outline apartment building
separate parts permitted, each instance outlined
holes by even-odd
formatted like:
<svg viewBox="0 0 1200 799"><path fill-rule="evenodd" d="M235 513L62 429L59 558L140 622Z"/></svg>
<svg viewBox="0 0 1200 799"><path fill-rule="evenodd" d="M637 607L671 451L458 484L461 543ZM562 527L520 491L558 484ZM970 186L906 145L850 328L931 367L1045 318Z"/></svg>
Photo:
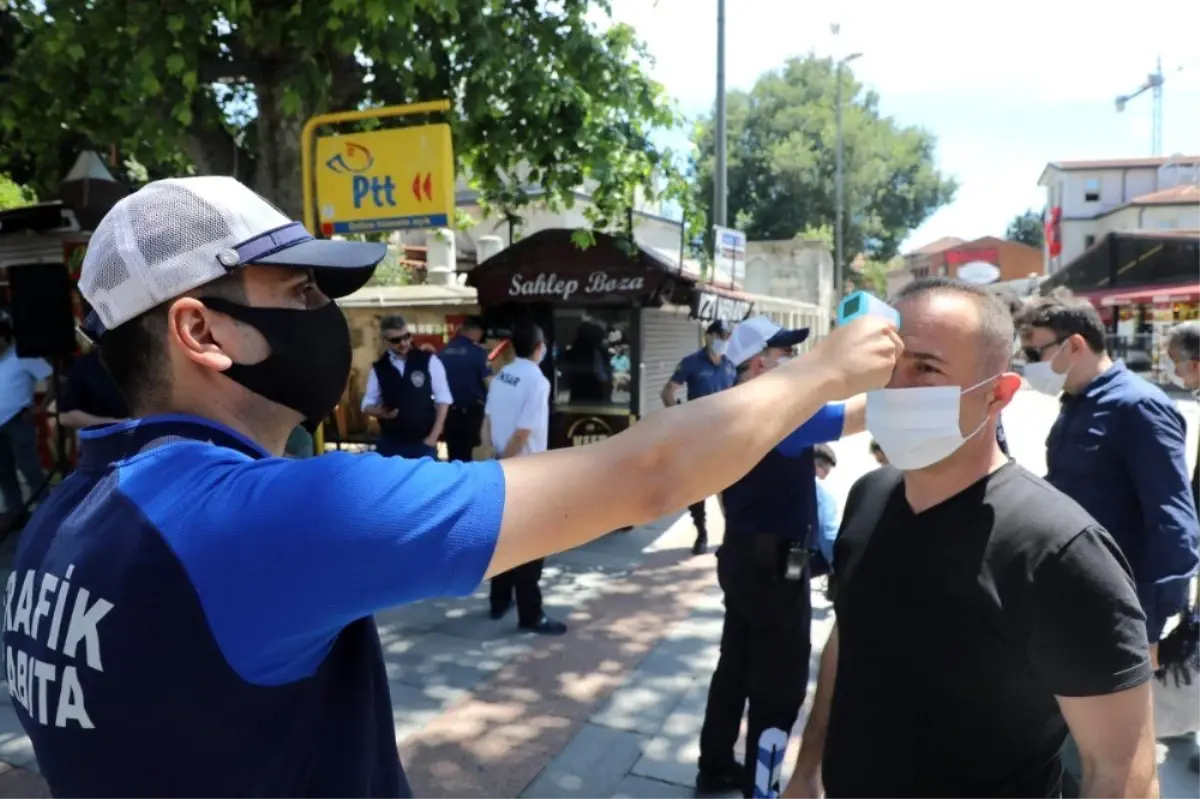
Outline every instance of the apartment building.
<svg viewBox="0 0 1200 799"><path fill-rule="evenodd" d="M1080 161L1060 161L1047 164L1037 183L1047 191L1047 236L1043 256L1047 274L1053 274L1069 265L1108 234L1140 230L1200 230L1200 156L1175 155L1170 157Z"/></svg>

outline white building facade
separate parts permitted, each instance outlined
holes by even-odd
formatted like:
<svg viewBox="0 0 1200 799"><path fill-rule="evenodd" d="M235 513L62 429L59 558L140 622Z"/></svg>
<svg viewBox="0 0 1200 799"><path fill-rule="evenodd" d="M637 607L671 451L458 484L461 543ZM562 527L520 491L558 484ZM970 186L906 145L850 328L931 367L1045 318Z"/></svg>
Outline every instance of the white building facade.
<svg viewBox="0 0 1200 799"><path fill-rule="evenodd" d="M1162 158L1143 158L1097 161L1061 161L1048 164L1037 183L1046 190L1047 218L1056 223L1057 231L1048 236L1045 249L1046 273L1052 274L1068 265L1109 233L1139 230L1200 230L1200 156L1176 156ZM1060 253L1052 254L1051 245L1055 239L1061 245Z"/></svg>

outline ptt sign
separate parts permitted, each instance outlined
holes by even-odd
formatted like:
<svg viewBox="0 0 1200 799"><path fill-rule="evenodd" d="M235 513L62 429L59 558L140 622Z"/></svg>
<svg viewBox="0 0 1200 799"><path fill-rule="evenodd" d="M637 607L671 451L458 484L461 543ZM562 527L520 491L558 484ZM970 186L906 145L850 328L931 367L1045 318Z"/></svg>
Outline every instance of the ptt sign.
<svg viewBox="0 0 1200 799"><path fill-rule="evenodd" d="M317 139L316 200L321 231L324 235L449 226L454 206L454 178L453 155L449 126L443 123L349 135L325 137Z"/></svg>

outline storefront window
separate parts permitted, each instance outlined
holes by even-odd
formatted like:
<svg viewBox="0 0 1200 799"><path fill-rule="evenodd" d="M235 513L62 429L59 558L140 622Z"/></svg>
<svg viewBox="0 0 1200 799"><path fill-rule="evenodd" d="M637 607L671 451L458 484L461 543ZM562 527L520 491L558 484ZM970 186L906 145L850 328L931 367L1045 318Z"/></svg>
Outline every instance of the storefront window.
<svg viewBox="0 0 1200 799"><path fill-rule="evenodd" d="M554 338L554 389L557 407L562 410L578 407L628 412L632 410L632 325L634 316L631 309L590 309L560 308L553 311Z"/></svg>

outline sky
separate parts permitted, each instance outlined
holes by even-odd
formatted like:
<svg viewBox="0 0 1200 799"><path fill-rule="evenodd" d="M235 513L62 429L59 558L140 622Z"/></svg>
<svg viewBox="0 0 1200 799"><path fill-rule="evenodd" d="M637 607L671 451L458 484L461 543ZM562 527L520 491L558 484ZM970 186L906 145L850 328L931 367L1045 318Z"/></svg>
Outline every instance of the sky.
<svg viewBox="0 0 1200 799"><path fill-rule="evenodd" d="M914 0L903 4L878 0L729 0L726 4L726 88L749 89L760 74L780 66L789 56L863 54L852 65L857 78L880 95L881 111L903 124L925 127L938 138L937 165L959 181L958 197L910 234L903 249L917 247L941 237L1002 236L1010 219L1029 208L1042 209L1045 199L1037 178L1049 161L1151 156L1152 101L1149 92L1130 102L1124 113L1116 113L1114 99L1141 86L1161 55L1164 72L1163 154L1200 154L1200 4L1192 0L1154 0L1142 7L1153 13L1139 14L1137 5L1102 6L1046 0L1007 0L988 15L981 4ZM710 111L716 90L716 0L612 0L613 19L633 26L655 60L649 70L689 117ZM679 149L688 148L686 131L663 132L661 142ZM840 24L840 35L831 34L831 22Z"/></svg>

